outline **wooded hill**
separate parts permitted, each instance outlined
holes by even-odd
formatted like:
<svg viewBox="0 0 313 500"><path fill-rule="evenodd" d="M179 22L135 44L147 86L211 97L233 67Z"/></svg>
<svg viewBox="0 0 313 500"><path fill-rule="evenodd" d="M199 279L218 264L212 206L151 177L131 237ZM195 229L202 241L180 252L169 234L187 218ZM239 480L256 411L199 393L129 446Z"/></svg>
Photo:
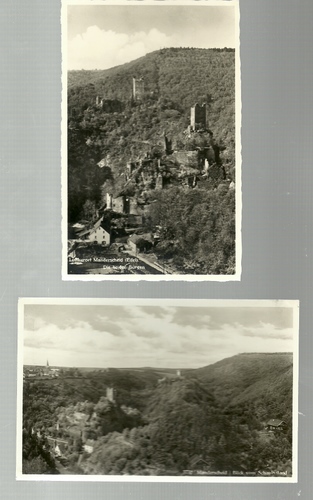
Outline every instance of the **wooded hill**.
<svg viewBox="0 0 313 500"><path fill-rule="evenodd" d="M146 109L152 108L144 120L147 130L143 130L145 134L152 137L160 130L168 133L172 131L178 133L189 125L190 107L197 103L207 102L209 106L209 125L217 141L223 141L228 144L234 141L235 113L235 50L228 49L169 48L150 53L143 57L129 63L109 69L89 71L84 70L68 72L68 101L69 117L73 112L80 115L90 106L95 105L97 95L105 99L121 101L126 106L132 99L132 77L144 78L146 96L151 99L147 103ZM152 109L155 101L158 105L158 112ZM141 124L137 122L138 132L143 129ZM154 118L154 123L150 123L149 117Z"/></svg>
<svg viewBox="0 0 313 500"><path fill-rule="evenodd" d="M292 418L292 390L293 362L291 353L250 353L248 354L241 354L197 370L193 373L207 388L212 390L218 399L231 406L253 404L262 420L273 418L280 418L290 423Z"/></svg>
<svg viewBox="0 0 313 500"><path fill-rule="evenodd" d="M76 370L76 377L67 378L65 373L58 379L25 381L24 386L24 438L23 457L27 473L46 462L46 472L51 464L30 432L32 428L67 441L69 445L65 454L73 473L90 474L181 474L184 469L194 470L200 458L211 471L269 471L272 475L279 471L291 470L292 442L292 354L281 354L241 354L197 370L182 370L182 376L174 376L172 370L167 377L165 369L160 380L160 371L151 369L97 371L80 373ZM283 419L286 423L286 429L277 433L266 432L265 425L269 419ZM115 388L115 402L110 402L105 396L105 389L109 384ZM93 450L91 454L84 452L82 447L84 438L93 440Z"/></svg>
<svg viewBox="0 0 313 500"><path fill-rule="evenodd" d="M79 138L92 141L92 149L87 147L85 153L89 152L89 160L100 161L106 153L110 154L111 164L117 168L122 161L126 162L132 157L139 156L148 149L163 141L163 132L175 139L179 139L189 123L190 109L196 102L206 102L209 108L208 115L209 127L216 141L224 149L224 158L232 164L228 168L234 167L235 118L235 54L233 50L199 49L177 49L173 48L154 52L130 63L103 71L70 71L68 75L69 82L68 99L68 114L70 127L69 138L69 152L71 153L71 143ZM137 106L132 106L132 80L134 76L143 78L145 83L145 100ZM97 96L116 102L116 111L104 112L95 105ZM69 166L74 159L69 156Z"/></svg>
<svg viewBox="0 0 313 500"><path fill-rule="evenodd" d="M163 228L156 251L162 258L169 259L174 257L176 268L183 272L206 274L233 274L235 265L235 192L229 189L230 182L235 180L235 55L234 50L200 49L180 49L172 48L153 52L135 61L103 71L70 71L68 77L68 219L71 224L81 220L91 221L96 219L106 203L106 193L110 192L115 196L123 194L139 202L146 221L146 232L157 225ZM190 108L197 103L207 103L207 130L187 136L186 131L190 121ZM126 182L125 173L126 164L130 161L138 162L148 155L151 160L151 175L136 175ZM205 151L209 158L209 172L204 176L197 161L182 160L169 152ZM138 100L132 98L132 77L144 78L144 97ZM186 188L186 179L191 176L197 179L194 197ZM161 193L156 188L157 169L162 176L164 188ZM166 152L164 133L170 142L170 147ZM95 104L97 96L103 100L103 106ZM102 159L104 163L103 169L96 166Z"/></svg>

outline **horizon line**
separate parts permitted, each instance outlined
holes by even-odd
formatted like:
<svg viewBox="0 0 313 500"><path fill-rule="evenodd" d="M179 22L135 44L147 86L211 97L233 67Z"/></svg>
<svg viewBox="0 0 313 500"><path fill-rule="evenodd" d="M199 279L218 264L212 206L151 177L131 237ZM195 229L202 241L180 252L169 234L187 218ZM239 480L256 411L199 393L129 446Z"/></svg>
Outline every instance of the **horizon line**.
<svg viewBox="0 0 313 500"><path fill-rule="evenodd" d="M174 370L195 370L207 367L215 364L221 361L239 356L246 355L285 355L289 354L293 355L295 353L292 351L274 351L272 352L243 352L232 355L225 358L222 358L206 365L202 365L197 367L167 367L143 366L131 367L127 366L123 367L108 366L110 367L90 366L77 366L73 365L69 366L61 365L49 364L49 368L68 368L95 370ZM38 364L23 363L23 367L27 366L46 367L46 363L38 365Z"/></svg>

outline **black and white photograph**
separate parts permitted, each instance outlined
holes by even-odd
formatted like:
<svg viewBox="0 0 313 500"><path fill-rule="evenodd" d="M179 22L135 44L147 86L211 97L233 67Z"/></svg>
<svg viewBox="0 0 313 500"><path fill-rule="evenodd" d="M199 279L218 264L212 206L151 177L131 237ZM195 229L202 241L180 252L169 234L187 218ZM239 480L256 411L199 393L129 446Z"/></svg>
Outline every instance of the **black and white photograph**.
<svg viewBox="0 0 313 500"><path fill-rule="evenodd" d="M63 260L62 278L68 280L190 280L239 281L241 274L241 153L240 132L241 108L239 42L239 3L235 1L160 2L148 1L68 2L64 0L62 18L63 93L62 112L62 150Z"/></svg>
<svg viewBox="0 0 313 500"><path fill-rule="evenodd" d="M51 299L19 299L18 372L17 479L68 480L222 482L297 482L298 301L195 300L89 299Z"/></svg>

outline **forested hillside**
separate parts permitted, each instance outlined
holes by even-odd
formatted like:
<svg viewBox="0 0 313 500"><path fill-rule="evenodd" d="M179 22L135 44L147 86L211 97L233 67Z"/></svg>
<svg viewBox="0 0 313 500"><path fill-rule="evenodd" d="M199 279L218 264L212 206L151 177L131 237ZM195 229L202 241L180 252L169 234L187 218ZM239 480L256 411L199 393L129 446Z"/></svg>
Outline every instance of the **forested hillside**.
<svg viewBox="0 0 313 500"><path fill-rule="evenodd" d="M180 49L172 48L154 52L130 63L104 71L70 71L68 77L68 222L95 221L107 207L106 195L111 192L114 197L125 196L130 200L135 214L142 214L145 220L143 231L155 231L156 226L161 226L155 251L162 259L169 259L179 272L201 274L233 274L235 266L235 192L228 187L235 178L235 52L229 49ZM190 109L196 103L206 103L207 127L192 134L187 132L190 121ZM132 97L132 77L144 79L144 96L137 100ZM131 179L125 174L127 162L133 162L137 167ZM138 166L149 158L149 168ZM161 181L159 190L157 180Z"/></svg>
<svg viewBox="0 0 313 500"><path fill-rule="evenodd" d="M171 48L153 52L137 60L111 69L90 71L83 70L77 71L70 71L68 75L69 99L69 116L73 113L80 114L90 106L95 104L97 95L102 96L106 99L117 99L126 105L132 98L132 78L139 76L144 79L148 100L145 107L148 113L143 124L138 120L137 124L140 128L137 132L128 126L128 131L135 136L141 131L143 125L147 125L147 135L153 137L159 130L178 133L188 126L190 107L197 102L208 102L210 106L209 117L210 127L217 141L223 141L229 146L234 146L235 80L235 51L231 49L201 49L193 48L187 49ZM156 122L151 124L149 118L154 116ZM152 104L157 103L159 109L155 111ZM133 125L134 119L128 125Z"/></svg>
<svg viewBox="0 0 313 500"><path fill-rule="evenodd" d="M253 404L259 416L263 419L275 418L279 417L290 423L292 418L292 386L293 366L292 353L277 353L269 354L251 353L241 354L232 358L228 358L213 365L196 370L193 375L209 388L214 388L214 394L221 400L231 406Z"/></svg>
<svg viewBox="0 0 313 500"><path fill-rule="evenodd" d="M187 470L213 474L222 472L226 474L252 472L273 475L286 471L291 472L292 445L292 356L288 354L242 354L197 370L182 370L182 374L175 375L172 371L148 369L133 370L85 371L76 370L74 375L69 376L69 369L63 371L56 380L25 380L24 385L24 439L23 452L25 473L46 473L60 469L59 460L63 459L70 472L81 474L111 474L178 475ZM276 432L268 431L266 425L271 419L284 421L284 429ZM52 444L57 438L64 447L60 458L55 453ZM110 386L114 388L114 398L108 399L105 389Z"/></svg>

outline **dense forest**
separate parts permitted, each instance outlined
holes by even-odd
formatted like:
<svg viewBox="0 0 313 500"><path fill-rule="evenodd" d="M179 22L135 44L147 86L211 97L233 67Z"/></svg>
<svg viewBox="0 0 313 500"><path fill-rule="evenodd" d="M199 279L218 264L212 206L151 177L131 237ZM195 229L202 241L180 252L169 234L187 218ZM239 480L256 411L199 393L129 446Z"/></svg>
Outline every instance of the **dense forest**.
<svg viewBox="0 0 313 500"><path fill-rule="evenodd" d="M137 212L145 215L145 230L153 230L156 226L162 228L155 251L163 259L173 259L175 267L181 272L199 274L233 274L235 269L235 191L228 186L235 181L235 51L228 49L173 49L156 51L130 63L103 71L71 71L68 75L68 222L72 224L82 221L95 221L106 207L106 194L111 192L115 196L125 195L136 202ZM207 128L188 135L187 131L190 119L190 108L197 103L207 103ZM125 174L126 162L140 162L149 155L155 175L136 175L126 181ZM133 76L143 78L145 87L144 97L137 101L132 97L132 80ZM177 152L197 152L198 159L185 160ZM163 190L156 189L156 171L162 178ZM203 174L203 151L208 159L208 170ZM192 175L194 179L192 189L188 182ZM103 105L99 105L97 97L103 99ZM102 169L97 165L102 161Z"/></svg>
<svg viewBox="0 0 313 500"><path fill-rule="evenodd" d="M62 473L63 467L72 474L107 474L178 475L200 471L205 474L291 474L292 450L292 354L241 354L197 370L183 370L178 374L173 370L138 369L134 370L95 370L63 369L58 378L47 380L38 378L24 381L23 412L23 469L26 474ZM285 426L283 430L272 432L267 430L266 424L270 419L283 420ZM59 440L64 447L58 456L50 442L55 443ZM114 399L105 396L107 387L114 387Z"/></svg>

